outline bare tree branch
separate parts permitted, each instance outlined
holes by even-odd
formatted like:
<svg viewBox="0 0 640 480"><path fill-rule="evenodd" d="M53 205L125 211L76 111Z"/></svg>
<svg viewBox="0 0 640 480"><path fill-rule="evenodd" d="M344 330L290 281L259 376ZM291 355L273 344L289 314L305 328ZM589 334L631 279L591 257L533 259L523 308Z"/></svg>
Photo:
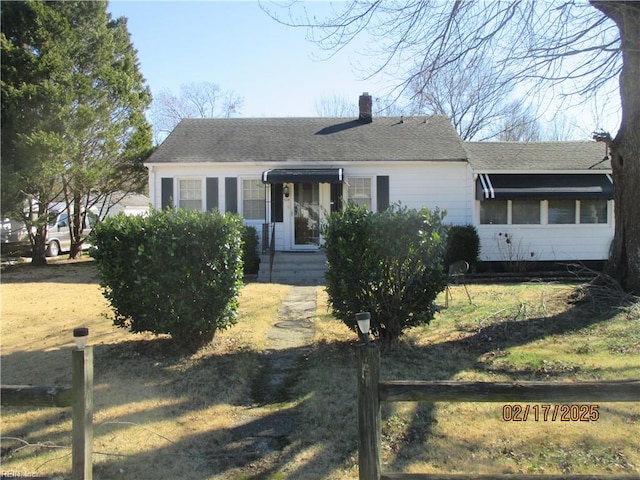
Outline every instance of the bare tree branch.
<svg viewBox="0 0 640 480"><path fill-rule="evenodd" d="M365 71L367 78L382 72L398 79L388 94L400 98L407 92L420 96L429 91L431 81L451 68L462 68L472 59L481 58L506 86L517 81L525 96L547 98L551 94L541 95L542 87L548 88L557 100L576 99L581 103L596 97L600 104L614 100L613 93L619 93L621 126L609 147L614 185L615 237L609 269L629 291L640 292L640 195L640 17L640 2L619 0L556 0L541 2L533 0L472 0L448 2L437 0L378 1L353 0L338 5L339 10L323 19L318 19L307 11L311 4L292 2L284 10L264 9L274 18L284 24L308 28L308 38L330 54L334 54L358 37L366 36L368 56L380 59ZM458 114L477 121L477 110L450 102L457 110L450 114L455 123ZM447 108L434 97L433 108Z"/></svg>
<svg viewBox="0 0 640 480"><path fill-rule="evenodd" d="M222 117L227 118L240 113L244 99L232 91L225 91L217 84L210 82L193 82L181 85L179 96L166 89L159 92L154 98L151 108L151 118L154 128L154 136L156 143L168 135L183 118L211 118Z"/></svg>
<svg viewBox="0 0 640 480"><path fill-rule="evenodd" d="M291 2L281 10L261 6L271 17L283 24L308 29L308 38L323 50L334 54L352 42L357 36L367 34L373 41L367 47L369 56L382 59L366 70L365 79L389 69L392 65L416 64L417 58L421 67L398 73L405 77L396 86L399 96L406 91L417 76L435 75L438 70L460 62L471 53L484 51L492 54L485 60L502 69L506 79L540 80L557 84L571 80L575 87L570 93L586 94L596 90L620 72L619 36L613 23L588 4L574 0L563 2L541 4L532 0L443 2L431 0L415 0L407 2L353 1L341 5L342 9L332 17L321 19L309 14L306 3L301 14L299 2Z"/></svg>

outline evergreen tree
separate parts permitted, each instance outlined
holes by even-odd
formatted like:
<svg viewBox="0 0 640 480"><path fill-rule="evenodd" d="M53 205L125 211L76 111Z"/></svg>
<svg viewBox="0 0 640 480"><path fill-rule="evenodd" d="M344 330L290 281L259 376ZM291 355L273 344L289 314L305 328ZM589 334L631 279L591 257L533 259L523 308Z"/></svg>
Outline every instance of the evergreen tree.
<svg viewBox="0 0 640 480"><path fill-rule="evenodd" d="M2 14L2 90L3 210L10 208L15 215L21 215L32 231L33 259L36 264L45 263L46 226L50 202L64 200L72 216L70 231L72 241L71 258L79 253L83 239L84 218L92 206L100 206L122 192L139 191L144 188L146 174L141 163L151 149L151 128L143 115L152 98L139 69L136 52L130 41L125 18L111 19L106 2L52 2L28 1L5 3Z"/></svg>

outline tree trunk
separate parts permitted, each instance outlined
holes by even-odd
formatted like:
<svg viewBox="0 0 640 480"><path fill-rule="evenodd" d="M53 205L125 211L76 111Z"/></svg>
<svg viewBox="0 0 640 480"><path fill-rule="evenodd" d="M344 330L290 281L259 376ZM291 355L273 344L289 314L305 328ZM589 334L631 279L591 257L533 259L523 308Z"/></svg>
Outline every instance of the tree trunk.
<svg viewBox="0 0 640 480"><path fill-rule="evenodd" d="M31 264L34 266L40 266L47 265L46 252L47 226L47 222L49 215L48 205L46 203L40 202L38 206L38 212L37 227L34 234L29 233L29 235L33 235L32 242L32 260Z"/></svg>
<svg viewBox="0 0 640 480"><path fill-rule="evenodd" d="M593 1L592 5L615 22L620 32L623 65L619 79L622 111L620 129L611 143L611 161L614 184L615 220L615 229L614 252L607 267L607 272L619 281L623 288L627 291L640 294L640 80L640 13L640 3L628 2L607 2Z"/></svg>
<svg viewBox="0 0 640 480"><path fill-rule="evenodd" d="M31 264L34 266L40 266L47 265L46 253L46 225L43 227L39 227L36 232L34 237L34 241L32 245L32 259Z"/></svg>
<svg viewBox="0 0 640 480"><path fill-rule="evenodd" d="M71 240L69 258L72 259L80 258L82 245L82 236L84 220L84 212L81 212L81 201L79 196L75 195L73 198L72 208L67 208L74 213L69 215L71 221L69 225L70 231L70 236Z"/></svg>

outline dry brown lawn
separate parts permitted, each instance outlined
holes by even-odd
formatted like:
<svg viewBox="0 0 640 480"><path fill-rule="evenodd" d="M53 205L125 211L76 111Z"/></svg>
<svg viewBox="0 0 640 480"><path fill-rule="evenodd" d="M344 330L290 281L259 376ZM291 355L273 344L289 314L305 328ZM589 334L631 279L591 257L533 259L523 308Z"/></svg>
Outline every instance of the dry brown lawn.
<svg viewBox="0 0 640 480"><path fill-rule="evenodd" d="M168 339L147 334L133 334L112 325L109 305L102 296L94 266L90 261L75 263L60 261L37 269L26 264L3 272L1 289L2 311L2 384L70 385L72 332L75 327L89 326L91 343L94 347L95 389L94 478L167 479L228 478L227 473L238 464L245 468L244 458L233 459L237 452L223 453L220 447L230 440L232 429L253 420L251 387L268 328L273 322L282 299L290 286L250 284L243 288L238 324L227 331L218 333L213 344L194 355L185 356L174 353ZM71 409L2 408L2 472L68 477L70 470Z"/></svg>
<svg viewBox="0 0 640 480"><path fill-rule="evenodd" d="M252 395L264 353L266 334L275 321L277 309L290 287L250 283L242 289L238 325L217 334L213 344L194 355L176 355L166 338L131 334L112 325L109 307L102 296L93 264L60 262L43 268L23 266L2 271L1 300L2 384L69 384L73 327L88 326L95 355L95 408L94 476L95 480L130 479L256 480L357 478L357 431L355 411L354 334L332 317L326 306L326 295L320 288L314 347L289 375L290 399L276 404L256 405ZM474 304L470 306L461 287L455 287L450 308L442 311L429 326L411 329L398 344L382 354L382 378L486 380L579 380L640 378L640 307L602 315L569 306L566 301L572 285L537 284L533 285L469 285ZM382 449L384 469L397 471L483 473L556 473L640 474L640 404L602 404L599 422L503 422L501 404L384 404ZM1 471L69 479L71 409L2 408ZM237 435L246 426L276 418L284 410L295 417L297 428L277 452L264 452L258 444L242 442Z"/></svg>

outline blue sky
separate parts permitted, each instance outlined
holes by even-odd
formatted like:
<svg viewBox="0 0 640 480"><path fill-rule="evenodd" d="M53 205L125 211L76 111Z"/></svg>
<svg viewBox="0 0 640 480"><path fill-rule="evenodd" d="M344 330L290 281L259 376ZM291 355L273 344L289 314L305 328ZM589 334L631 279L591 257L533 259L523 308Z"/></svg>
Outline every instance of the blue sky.
<svg viewBox="0 0 640 480"><path fill-rule="evenodd" d="M245 98L239 116L248 117L317 116L314 104L324 97L338 96L350 100L355 105L360 94L366 90L376 97L382 96L396 83L391 77L362 80L362 70L359 66L367 63L367 40L364 36L326 61L320 59L329 56L306 39L307 30L279 24L267 15L255 1L167 1L149 0L127 1L110 1L109 10L114 17L124 16L128 18L128 28L139 57L141 70L154 94L166 88L178 94L180 85L192 82L210 81ZM589 103L571 111L564 106L560 112L553 108L546 110L541 122L544 127L560 116L559 124L572 130L570 139L588 139L595 128L604 128L615 135L619 124L619 103L614 101L607 104L609 110L602 112ZM303 6L320 17L331 12L330 2L308 2Z"/></svg>
<svg viewBox="0 0 640 480"><path fill-rule="evenodd" d="M275 22L254 2L215 2L111 1L108 8L114 17L124 16L128 18L128 28L139 57L141 70L153 94L167 88L178 94L180 84L204 81L216 82L223 89L233 90L245 99L240 116L252 117L275 116L315 116L314 103L324 96L338 95L351 99L357 104L358 96L365 90L375 95L378 81L359 81L354 66L360 59L355 53L355 47L339 53L329 60L321 61L318 56L328 56L305 39L306 29L288 27ZM314 10L327 9L328 4L314 3Z"/></svg>

